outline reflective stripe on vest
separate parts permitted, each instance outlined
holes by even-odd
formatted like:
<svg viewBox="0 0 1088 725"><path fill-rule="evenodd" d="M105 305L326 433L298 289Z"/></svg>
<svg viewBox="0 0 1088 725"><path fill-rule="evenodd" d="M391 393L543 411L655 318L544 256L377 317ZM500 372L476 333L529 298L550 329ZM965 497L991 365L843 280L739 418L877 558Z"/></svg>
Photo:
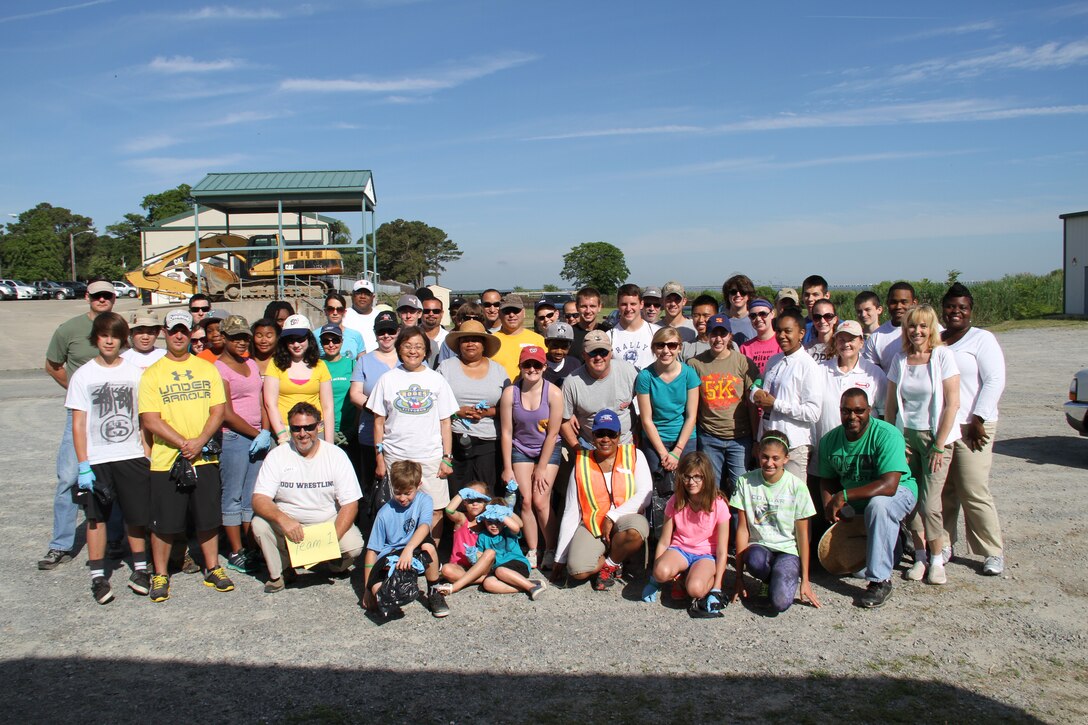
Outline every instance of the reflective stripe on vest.
<svg viewBox="0 0 1088 725"><path fill-rule="evenodd" d="M636 450L634 444L619 445L614 461L611 480L612 486L611 497L605 483L604 474L591 451L578 451L575 466L575 482L583 524L596 538L601 536L601 525L608 512L614 507L618 507L636 494L635 468L636 458Z"/></svg>

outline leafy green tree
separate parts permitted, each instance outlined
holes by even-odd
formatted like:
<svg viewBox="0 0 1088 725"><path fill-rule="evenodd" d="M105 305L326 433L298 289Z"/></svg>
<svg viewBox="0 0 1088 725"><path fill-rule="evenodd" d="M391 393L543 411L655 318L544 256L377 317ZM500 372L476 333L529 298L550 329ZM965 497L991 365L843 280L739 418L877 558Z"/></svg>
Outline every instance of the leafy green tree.
<svg viewBox="0 0 1088 725"><path fill-rule="evenodd" d="M460 258L462 253L457 244L451 240L443 230L428 225L421 221L408 221L399 219L382 224L376 231L378 270L381 276L417 286L424 286L426 277L433 276L437 284L440 274L446 270L445 264Z"/></svg>
<svg viewBox="0 0 1088 725"><path fill-rule="evenodd" d="M559 292L560 290L558 286L554 284L544 284L542 288L543 292Z"/></svg>
<svg viewBox="0 0 1088 725"><path fill-rule="evenodd" d="M597 288L601 293L606 295L614 293L630 274L622 251L610 243L599 241L579 244L563 256L564 266L560 274L562 278L570 281L577 287L591 286Z"/></svg>
<svg viewBox="0 0 1088 725"><path fill-rule="evenodd" d="M88 217L74 214L68 209L41 202L35 207L20 214L17 220L7 225L0 248L5 274L28 281L42 279L60 280L67 279L70 275L69 234L75 234L76 255L78 263L77 274L86 276L86 263L94 246L94 236L81 233L92 230L93 221Z"/></svg>
<svg viewBox="0 0 1088 725"><path fill-rule="evenodd" d="M161 193L146 195L140 205L147 213L146 220L148 224L153 224L167 218L190 211L194 201L190 193L192 188L186 184L182 184L175 188L167 190Z"/></svg>

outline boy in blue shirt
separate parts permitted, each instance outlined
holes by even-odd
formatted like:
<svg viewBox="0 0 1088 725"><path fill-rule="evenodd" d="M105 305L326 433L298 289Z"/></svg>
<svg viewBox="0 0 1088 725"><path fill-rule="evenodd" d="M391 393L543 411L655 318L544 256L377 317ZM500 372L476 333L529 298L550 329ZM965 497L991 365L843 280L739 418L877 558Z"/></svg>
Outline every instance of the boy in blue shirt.
<svg viewBox="0 0 1088 725"><path fill-rule="evenodd" d="M364 568L367 573L367 592L364 599L364 607L371 609L375 608L377 591L391 572L387 562L391 557L396 559L395 569L407 570L413 568L413 560L418 558L425 567L424 574L428 584L426 601L435 618L448 617L449 609L444 597L436 588L439 578L439 571L437 551L429 539L433 509L432 497L420 489L422 482L422 469L418 463L411 461L397 461L390 468L390 480L393 496L377 513L364 561Z"/></svg>

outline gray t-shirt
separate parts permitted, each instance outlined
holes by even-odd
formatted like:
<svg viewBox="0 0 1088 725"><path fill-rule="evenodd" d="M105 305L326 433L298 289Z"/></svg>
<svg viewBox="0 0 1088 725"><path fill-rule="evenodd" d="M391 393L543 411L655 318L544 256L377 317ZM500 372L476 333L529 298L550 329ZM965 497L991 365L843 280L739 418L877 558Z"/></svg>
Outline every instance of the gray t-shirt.
<svg viewBox="0 0 1088 725"><path fill-rule="evenodd" d="M564 404L564 420L577 416L580 426L580 436L585 440L591 440L592 421L597 412L606 408L617 412L621 425L621 443L631 443L631 408L637 371L634 366L624 361L613 358L608 376L603 379L594 379L584 366L565 379L563 386Z"/></svg>
<svg viewBox="0 0 1088 725"><path fill-rule="evenodd" d="M460 358L450 358L440 363L438 371L447 381L452 389L459 407L467 405L473 406L486 401L488 407L497 407L502 391L510 382L503 366L488 359L488 373L481 379L470 378L465 374ZM456 417L452 424L452 430L455 435L464 433L481 440L495 440L497 436L495 418L483 418L479 421L471 422Z"/></svg>

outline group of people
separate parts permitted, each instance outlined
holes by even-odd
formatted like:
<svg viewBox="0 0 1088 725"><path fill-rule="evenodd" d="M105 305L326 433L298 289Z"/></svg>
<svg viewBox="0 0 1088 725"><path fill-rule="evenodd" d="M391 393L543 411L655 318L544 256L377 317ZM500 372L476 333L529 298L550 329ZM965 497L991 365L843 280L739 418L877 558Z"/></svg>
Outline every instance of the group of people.
<svg viewBox="0 0 1088 725"><path fill-rule="evenodd" d="M565 305L485 289L477 301L453 300L449 331L443 301L425 288L399 298L395 309L378 305L368 279L324 299L324 323L316 327L284 301L273 302L256 322L213 310L203 294L159 318L142 310L127 321L111 311L116 295L108 281L88 285L89 310L58 328L46 354L46 369L67 391L68 418L58 454L53 539L38 568L51 569L71 559L78 506L85 511L93 596L101 605L113 599L106 562L131 551L130 589L157 602L168 600L173 571L203 572L205 585L219 592L235 588L227 569L252 576L266 571L265 592L277 593L294 582L293 545L305 541L308 527L333 525L341 555L320 565L330 577L361 568L366 584L363 605L374 609L397 571L415 571L428 581L422 598L436 618L449 614L447 598L469 586L538 599L550 581L586 581L602 592L647 566L643 601L656 602L662 589L688 602L692 616L720 617L728 600L742 597L781 613L798 600L820 607L809 580L817 539L837 521L862 516L867 536L859 607L879 607L889 598L903 539L914 544L906 578L945 585L962 512L969 551L984 558L982 573L995 576L1004 570L1003 543L988 479L1005 363L995 336L971 325L971 291L954 283L941 301L941 317L905 282L894 283L883 301L871 291L856 295L856 319L839 319L825 279L815 276L766 300L745 275L733 275L722 285L723 302L705 293L690 301L682 284L619 287L613 324L601 318L602 294L584 287ZM733 591L722 594L730 555L734 557ZM198 543L199 563L190 556L189 541Z"/></svg>

